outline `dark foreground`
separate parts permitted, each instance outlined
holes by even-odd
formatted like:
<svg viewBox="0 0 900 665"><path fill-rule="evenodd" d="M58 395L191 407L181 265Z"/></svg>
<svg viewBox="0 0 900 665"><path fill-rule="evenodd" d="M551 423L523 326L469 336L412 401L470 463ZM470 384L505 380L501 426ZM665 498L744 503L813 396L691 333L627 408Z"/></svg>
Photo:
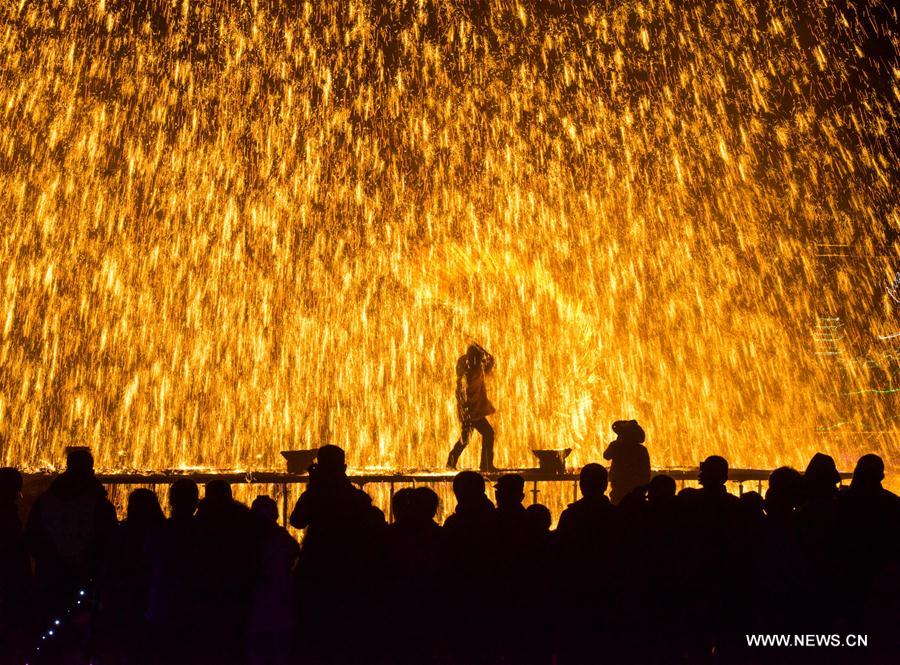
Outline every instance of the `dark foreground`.
<svg viewBox="0 0 900 665"><path fill-rule="evenodd" d="M482 475L460 472L453 484L458 506L442 526L435 523L439 498L429 488L403 489L394 496L392 524L346 476L342 450L326 445L289 520L306 532L301 547L279 523L277 505L261 495L248 507L233 500L228 483L214 480L205 486L203 499L195 482L182 478L169 487L170 516L165 517L154 492L141 488L130 495L126 519L119 524L85 450L71 453L67 469L34 505L24 526L16 511L22 478L13 468L0 471L0 661L15 663L640 663L900 663L900 500L881 486L884 466L874 454L861 457L849 487L841 487L832 458L817 454L803 474L785 467L772 471L764 498L754 491L735 498L726 492L727 462L714 456L700 464L701 489L676 490L674 480L662 474L648 482L629 466L629 453L614 459L609 501L607 468L591 463L580 471L581 498L563 512L554 531L550 512L541 505L523 506L524 485L520 475L504 475L495 486L496 507L488 498Z"/></svg>

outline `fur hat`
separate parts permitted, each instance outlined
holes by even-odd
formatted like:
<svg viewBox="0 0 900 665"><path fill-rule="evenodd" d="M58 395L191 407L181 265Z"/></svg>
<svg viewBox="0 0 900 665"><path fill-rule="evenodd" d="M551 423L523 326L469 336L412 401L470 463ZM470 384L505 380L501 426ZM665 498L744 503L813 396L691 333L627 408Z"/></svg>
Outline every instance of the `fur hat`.
<svg viewBox="0 0 900 665"><path fill-rule="evenodd" d="M645 439L645 432L636 420L618 420L613 423L612 428L613 432L617 434L619 440L640 444L644 443Z"/></svg>

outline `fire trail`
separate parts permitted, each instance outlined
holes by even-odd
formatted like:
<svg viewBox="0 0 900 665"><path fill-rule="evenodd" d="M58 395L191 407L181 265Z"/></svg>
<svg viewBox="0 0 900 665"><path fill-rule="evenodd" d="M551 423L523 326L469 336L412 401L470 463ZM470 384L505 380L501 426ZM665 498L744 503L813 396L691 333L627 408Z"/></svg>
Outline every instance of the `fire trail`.
<svg viewBox="0 0 900 665"><path fill-rule="evenodd" d="M66 445L90 445L104 469L280 467L279 450L337 442L358 466L393 469L438 467L458 434L453 393L455 362L469 340L480 340L498 359L490 395L497 406L498 465L528 466L531 448L573 448L575 464L599 458L614 418L640 418L656 465L692 465L714 451L747 468L804 462L816 448L832 453L844 469L863 451L895 452L900 318L891 288L898 265L896 12L880 2L756 1L714 2L576 2L384 0L259 1L25 0L4 3L0 45L0 464L54 465Z"/></svg>

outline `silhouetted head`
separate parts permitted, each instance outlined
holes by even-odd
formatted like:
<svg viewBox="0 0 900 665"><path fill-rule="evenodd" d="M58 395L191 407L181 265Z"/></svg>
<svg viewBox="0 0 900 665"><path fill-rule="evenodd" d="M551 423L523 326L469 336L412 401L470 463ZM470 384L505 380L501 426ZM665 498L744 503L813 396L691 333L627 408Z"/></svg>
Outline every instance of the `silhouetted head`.
<svg viewBox="0 0 900 665"><path fill-rule="evenodd" d="M128 523L136 526L143 527L153 526L164 521L165 517L159 503L158 497L154 491L146 488L140 488L133 491L129 494L127 506L126 519Z"/></svg>
<svg viewBox="0 0 900 665"><path fill-rule="evenodd" d="M67 451L66 470L68 474L73 476L84 477L93 475L94 464L94 460L90 450L83 448L72 448Z"/></svg>
<svg viewBox="0 0 900 665"><path fill-rule="evenodd" d="M330 477L342 475L346 472L346 463L344 450L337 446L329 444L318 449L316 457L317 469L318 474Z"/></svg>
<svg viewBox="0 0 900 665"><path fill-rule="evenodd" d="M180 478L171 485L169 491L169 499L172 517L191 517L195 512L199 502L199 489L197 483L191 479L187 478Z"/></svg>
<svg viewBox="0 0 900 665"><path fill-rule="evenodd" d="M699 482L702 487L710 489L724 488L725 484L728 479L728 462L721 456L714 455L706 458L699 466Z"/></svg>
<svg viewBox="0 0 900 665"><path fill-rule="evenodd" d="M525 482L522 476L518 474L505 474L499 478L495 484L495 495L498 508L509 508L521 505L524 499L524 490Z"/></svg>
<svg viewBox="0 0 900 665"><path fill-rule="evenodd" d="M790 467L785 466L775 469L770 475L768 481L768 487L765 497L765 506L767 514L771 516L783 513L790 513L803 502L804 492L803 476L800 472Z"/></svg>
<svg viewBox="0 0 900 665"><path fill-rule="evenodd" d="M545 533L549 532L552 522L552 516L550 510L545 506L541 504L531 504L526 509L526 513L528 520L532 527L541 533Z"/></svg>
<svg viewBox="0 0 900 665"><path fill-rule="evenodd" d="M840 481L840 476L836 468L836 464L831 456L821 453L816 453L809 462L804 475L804 483L808 499L822 499L837 493L837 485Z"/></svg>
<svg viewBox="0 0 900 665"><path fill-rule="evenodd" d="M749 491L739 495L739 504L747 516L755 518L762 518L764 515L764 501L761 495L755 491Z"/></svg>
<svg viewBox="0 0 900 665"><path fill-rule="evenodd" d="M417 487L412 490L411 499L412 506L416 520L426 521L430 521L434 519L437 513L440 502L438 494L429 487Z"/></svg>
<svg viewBox="0 0 900 665"><path fill-rule="evenodd" d="M409 523L415 519L415 509L413 503L413 488L403 488L395 492L391 500L391 506L395 522L402 524Z"/></svg>
<svg viewBox="0 0 900 665"><path fill-rule="evenodd" d="M0 503L12 503L17 500L21 491L23 484L23 479L21 474L17 469L10 467L0 468Z"/></svg>
<svg viewBox="0 0 900 665"><path fill-rule="evenodd" d="M672 477L664 474L660 474L653 477L649 483L647 496L650 504L654 505L674 498L676 493L676 482Z"/></svg>
<svg viewBox="0 0 900 665"><path fill-rule="evenodd" d="M876 454L866 454L859 458L855 468L851 482L852 488L864 491L876 491L882 489L882 481L884 478L884 464L882 459Z"/></svg>
<svg viewBox="0 0 900 665"><path fill-rule="evenodd" d="M612 424L612 431L617 434L617 440L625 443L636 444L643 444L645 441L645 432L636 420L619 420Z"/></svg>
<svg viewBox="0 0 900 665"><path fill-rule="evenodd" d="M618 505L621 512L632 514L636 514L643 510L647 503L647 499L648 485L638 485L621 498Z"/></svg>
<svg viewBox="0 0 900 665"><path fill-rule="evenodd" d="M215 479L206 483L204 493L204 500L216 504L228 504L233 500L233 496L231 487L229 483L222 479Z"/></svg>
<svg viewBox="0 0 900 665"><path fill-rule="evenodd" d="M480 363L484 357L483 350L477 345L473 344L468 346L466 353L466 359L469 367L474 367Z"/></svg>
<svg viewBox="0 0 900 665"><path fill-rule="evenodd" d="M701 491L699 488L693 487L684 487L677 492L677 497L681 498L685 498L692 499L697 496L700 495Z"/></svg>
<svg viewBox="0 0 900 665"><path fill-rule="evenodd" d="M270 497L266 495L259 495L253 501L250 508L251 515L255 518L266 524L277 525L279 514L277 503Z"/></svg>
<svg viewBox="0 0 900 665"><path fill-rule="evenodd" d="M482 502L486 498L485 493L485 480L479 473L472 471L462 471L455 476L453 483L453 491L459 505L463 507L476 505Z"/></svg>
<svg viewBox="0 0 900 665"><path fill-rule="evenodd" d="M608 474L606 468L599 464L595 463L589 463L584 466L579 475L579 483L582 495L588 498L598 497L604 495L606 491L608 483Z"/></svg>

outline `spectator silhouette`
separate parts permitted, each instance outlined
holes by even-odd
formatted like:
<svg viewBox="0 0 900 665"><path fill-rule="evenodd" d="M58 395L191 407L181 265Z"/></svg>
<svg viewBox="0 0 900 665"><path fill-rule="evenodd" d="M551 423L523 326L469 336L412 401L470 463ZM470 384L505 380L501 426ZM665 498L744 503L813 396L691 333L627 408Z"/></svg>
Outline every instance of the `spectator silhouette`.
<svg viewBox="0 0 900 665"><path fill-rule="evenodd" d="M604 453L604 459L611 461L609 479L611 487L610 501L617 506L632 490L649 482L651 474L649 455L646 447L642 445L645 440L645 433L636 420L620 420L613 423L612 429L618 436L607 448Z"/></svg>
<svg viewBox="0 0 900 665"><path fill-rule="evenodd" d="M174 482L169 488L170 518L156 530L148 534L145 550L150 572L147 604L145 615L147 630L145 657L149 663L193 662L201 645L197 635L200 607L200 545L195 514L199 501L199 488L193 480L183 478Z"/></svg>
<svg viewBox="0 0 900 665"><path fill-rule="evenodd" d="M385 594L384 609L385 624L383 631L391 647L390 662L422 663L434 661L438 656L435 646L438 636L435 616L444 601L441 595L440 581L443 534L439 525L434 520L439 504L437 493L426 487L400 489L393 497L394 523L390 525L387 535L386 584L389 593Z"/></svg>
<svg viewBox="0 0 900 665"><path fill-rule="evenodd" d="M545 505L536 503L530 505L526 508L526 512L531 529L541 537L549 537L552 524L552 516L551 512Z"/></svg>
<svg viewBox="0 0 900 665"><path fill-rule="evenodd" d="M552 655L553 635L551 587L553 564L551 544L549 538L550 517L546 507L534 505L535 510L530 514L523 504L525 496L525 481L520 474L507 474L500 477L495 485L499 565L496 585L498 596L504 600L495 616L495 632L500 646L499 655L504 662L517 663L550 663Z"/></svg>
<svg viewBox="0 0 900 665"><path fill-rule="evenodd" d="M882 482L885 476L885 469L883 460L877 454L866 454L859 458L852 477L850 485L851 492L858 496L883 498L892 501L896 500L897 496L883 487Z"/></svg>
<svg viewBox="0 0 900 665"><path fill-rule="evenodd" d="M766 516L764 535L759 556L762 572L759 580L761 603L759 607L759 632L792 633L799 631L798 618L802 611L799 601L802 589L799 581L804 569L796 535L797 509L804 499L803 475L798 471L787 466L774 469L769 476L764 502Z"/></svg>
<svg viewBox="0 0 900 665"><path fill-rule="evenodd" d="M473 471L463 471L456 476L453 482L453 491L457 501L455 512L445 521L445 529L451 532L481 532L486 527L493 529L496 524L496 512L494 506L487 497L485 491L485 480L481 475Z"/></svg>
<svg viewBox="0 0 900 665"><path fill-rule="evenodd" d="M568 506L561 515L557 527L560 551L560 560L566 563L573 579L577 581L564 597L565 606L571 608L573 614L567 636L562 640L560 656L563 662L595 662L598 654L609 649L612 637L610 627L620 590L615 588L615 580L620 576L621 528L616 509L605 495L608 483L608 471L600 464L590 463L581 468L579 483L582 497ZM599 604L597 598L604 598Z"/></svg>
<svg viewBox="0 0 900 665"><path fill-rule="evenodd" d="M746 519L754 523L758 523L764 520L765 516L764 509L765 503L761 495L755 491L748 491L740 495L739 500L739 505Z"/></svg>
<svg viewBox="0 0 900 665"><path fill-rule="evenodd" d="M206 483L204 495L198 506L196 520L199 548L198 553L200 566L198 573L200 622L198 636L203 641L202 652L209 662L217 663L234 662L240 658L242 630L250 597L253 543L249 508L234 499L229 483L223 480L214 480Z"/></svg>
<svg viewBox="0 0 900 665"><path fill-rule="evenodd" d="M635 584L644 590L641 599L640 634L632 637L635 653L648 662L671 662L679 658L678 650L672 647L681 639L680 628L676 619L680 611L680 589L678 584L681 573L680 559L677 553L684 535L679 528L679 506L676 496L677 484L670 475L658 474L652 478L647 486L647 499L642 526L643 534L641 551L632 553L632 558L641 568L634 577Z"/></svg>
<svg viewBox="0 0 900 665"><path fill-rule="evenodd" d="M774 528L790 530L794 528L794 513L804 500L804 486L803 475L791 467L779 467L770 473L765 500L765 509L769 522Z"/></svg>
<svg viewBox="0 0 900 665"><path fill-rule="evenodd" d="M299 544L278 522L278 507L274 500L264 495L254 499L250 509L254 540L252 559L251 591L247 624L245 632L245 661L251 665L281 665L292 662L294 645L293 640L297 609L293 591L292 578L293 568L299 554Z"/></svg>
<svg viewBox="0 0 900 665"><path fill-rule="evenodd" d="M523 503L525 495L524 490L525 481L520 474L505 474L499 478L495 485L495 492L498 527L502 534L501 539L511 547L526 546L530 544L531 532Z"/></svg>
<svg viewBox="0 0 900 665"><path fill-rule="evenodd" d="M610 501L605 495L608 483L608 475L604 466L594 463L584 465L579 475L579 482L582 498L569 505L561 515L557 529L564 544L572 547L573 551L585 552L590 555L605 547L607 535L616 525L615 511Z"/></svg>
<svg viewBox="0 0 900 665"><path fill-rule="evenodd" d="M97 632L108 639L101 641L98 647L105 662L129 662L140 648L143 637L144 613L147 605L150 579L150 566L146 553L146 547L149 535L159 530L166 520L156 495L152 490L141 488L131 492L128 498L126 518L115 530L101 583L101 600L98 622L102 628Z"/></svg>
<svg viewBox="0 0 900 665"><path fill-rule="evenodd" d="M394 493L391 499L391 510L394 523L405 526L409 526L412 521L415 511L413 507L413 497L414 488L402 488Z"/></svg>
<svg viewBox="0 0 900 665"><path fill-rule="evenodd" d="M35 565L35 581L41 610L45 620L70 606L80 590L93 589L102 565L102 560L117 524L115 508L108 500L106 490L94 475L92 455L87 449L69 449L66 470L58 476L32 506L26 528L26 537Z"/></svg>
<svg viewBox="0 0 900 665"><path fill-rule="evenodd" d="M22 487L22 476L15 468L0 468L0 653L7 653L12 661L18 661L26 644L27 632L30 621L31 566L26 547L23 528L18 514L18 501Z"/></svg>
<svg viewBox="0 0 900 665"><path fill-rule="evenodd" d="M671 504L674 500L677 488L675 480L671 476L664 474L658 474L652 478L648 485L648 491L647 495L648 503L651 508Z"/></svg>
<svg viewBox="0 0 900 665"><path fill-rule="evenodd" d="M800 626L811 631L814 627L825 632L836 630L840 612L836 605L846 600L836 581L836 573L842 565L842 553L837 546L840 535L840 523L837 498L840 479L833 458L822 453L816 453L809 462L804 475L805 499L797 511L796 528L802 563L801 597L804 604L801 615L806 622Z"/></svg>
<svg viewBox="0 0 900 665"><path fill-rule="evenodd" d="M883 488L884 463L875 453L862 456L857 462L849 488L842 490L838 496L838 513L840 540L836 545L842 549L839 567L833 574L842 581L842 604L844 619L851 629L860 633L872 635L873 646L880 650L889 644L893 636L887 620L898 617L900 606L895 596L900 589L900 504L896 495ZM892 631L896 635L896 622Z"/></svg>
<svg viewBox="0 0 900 665"><path fill-rule="evenodd" d="M480 601L478 596L497 582L499 562L497 519L496 510L486 495L485 480L479 473L464 470L456 476L453 482L453 490L457 503L454 513L447 518L444 526L446 541L445 561L449 616L447 620L452 622L448 638L454 659L460 662L491 662L496 659L496 644L492 627L494 616L493 609Z"/></svg>
<svg viewBox="0 0 900 665"><path fill-rule="evenodd" d="M419 487L414 489L411 497L412 513L412 517L421 528L435 534L439 532L440 528L436 520L437 515L440 505L440 501L436 492L428 487Z"/></svg>
<svg viewBox="0 0 900 665"><path fill-rule="evenodd" d="M813 504L834 499L838 491L837 486L840 482L840 477L833 458L822 453L817 453L811 458L804 475L804 481L806 492L806 504Z"/></svg>
<svg viewBox="0 0 900 665"><path fill-rule="evenodd" d="M345 452L337 446L325 445L318 450L316 463L310 467L308 487L300 496L289 520L293 527L306 530L302 543L297 572L302 631L301 642L308 646L307 659L317 662L339 662L367 660L366 649L375 646L370 616L381 576L379 570L382 560L384 516L373 504L367 494L353 486L346 474ZM347 603L349 597L355 598L357 602Z"/></svg>
<svg viewBox="0 0 900 665"><path fill-rule="evenodd" d="M737 619L735 602L728 591L740 579L741 563L742 531L740 521L741 515L738 498L728 493L726 485L729 470L727 461L720 456L713 455L706 458L699 466L699 481L701 488L697 491L683 491L679 494L681 525L685 538L681 562L682 582L689 593L685 598L682 629L690 659L703 663L715 649L722 650L723 644L716 639L726 633L733 637Z"/></svg>
<svg viewBox="0 0 900 665"><path fill-rule="evenodd" d="M500 597L504 599L503 607L495 616L495 632L502 647L500 657L507 662L524 662L535 655L533 639L540 622L533 622L534 611L531 603L535 589L535 575L542 575L542 566L539 534L534 528L523 504L525 481L520 474L505 474L495 483L496 513L499 565L497 578L494 585Z"/></svg>

